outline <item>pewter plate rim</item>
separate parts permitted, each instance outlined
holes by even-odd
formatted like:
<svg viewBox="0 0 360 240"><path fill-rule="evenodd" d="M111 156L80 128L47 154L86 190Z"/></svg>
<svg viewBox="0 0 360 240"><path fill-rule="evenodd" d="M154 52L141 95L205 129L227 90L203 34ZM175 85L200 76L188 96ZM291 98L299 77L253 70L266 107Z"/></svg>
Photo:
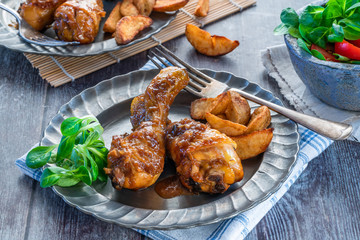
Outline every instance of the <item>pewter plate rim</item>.
<svg viewBox="0 0 360 240"><path fill-rule="evenodd" d="M155 13L154 22L150 28L145 30L130 43L123 45L117 45L114 38L82 45L59 47L49 47L32 44L26 42L17 34L17 30L9 30L9 26L5 26L7 22L12 16L0 8L0 45L12 50L25 53L70 57L80 57L97 55L121 49L127 47L147 39L158 33L172 22L177 15L178 11L163 13ZM22 0L18 0L14 1L10 0L0 0L0 2L15 9L19 6ZM102 19L98 35L102 34L102 27L109 13L107 13L106 17ZM107 4L114 4L112 2L107 2ZM159 24L162 20L163 24ZM164 20L160 19L164 18Z"/></svg>
<svg viewBox="0 0 360 240"><path fill-rule="evenodd" d="M66 188L64 195L64 188L58 187L53 187L53 191L58 195L67 203L83 212L106 222L113 223L129 228L165 230L187 228L215 223L235 216L256 206L267 199L281 187L289 176L296 162L297 156L299 149L299 135L296 123L293 122L286 118L275 113L281 119L285 120L278 125L291 130L285 137L289 137L293 142L288 146L292 153L285 161L289 161L284 169L277 169L281 175L279 179L273 182L269 188L269 178L276 178L276 174L272 174L271 171L275 171L278 166L270 167L274 158L267 150L263 156L262 162L259 168L253 176L240 188L228 195L222 197L217 200L198 206L186 208L165 210L156 210L140 208L125 205L111 200L102 195L91 187L81 184L76 185L81 188L86 188L86 192L90 192L86 197L86 201L75 195L70 194L73 189ZM50 140L60 136L59 129L61 123L64 118L70 117L69 113L75 113L79 108L77 101L82 102L87 111L97 116L101 112L100 105L105 108L113 106L140 94L142 90L131 92L131 85L136 84L136 81L140 81L141 88L146 87L150 77L154 76L158 73L157 69L144 71L140 70L105 80L94 86L85 90L73 98L67 103L61 107L58 113L51 121L44 134L41 145L49 145ZM205 69L200 70L223 82L241 81L243 84L242 90L252 93L261 97L263 96L278 104L282 104L279 99L275 98L271 92L265 90L256 84L227 72L218 72ZM106 88L108 84L116 88L117 84L125 84L127 92L125 98L118 101L114 101L111 106L106 106L100 102L99 97L111 95L110 99L118 99L113 96L114 92L112 88ZM87 101L88 96L95 97L98 104L90 104ZM268 173L263 170L261 166L265 166L265 169L272 169ZM283 136L274 130L274 136ZM242 205L236 204L241 201L246 203ZM111 208L111 212L103 210ZM262 175L270 176L265 179ZM255 195L253 199L248 196ZM275 156L281 160L281 156ZM178 221L174 222L174 216ZM266 188L266 190L262 190L261 187ZM114 210L114 206L119 207Z"/></svg>

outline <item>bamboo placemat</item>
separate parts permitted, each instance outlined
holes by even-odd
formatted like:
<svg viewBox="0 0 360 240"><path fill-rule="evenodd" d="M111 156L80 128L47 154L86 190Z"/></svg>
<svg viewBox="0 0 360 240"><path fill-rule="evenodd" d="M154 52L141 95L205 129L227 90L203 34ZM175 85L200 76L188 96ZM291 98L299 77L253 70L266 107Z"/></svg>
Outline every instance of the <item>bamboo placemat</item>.
<svg viewBox="0 0 360 240"><path fill-rule="evenodd" d="M193 15L197 2L197 0L191 0L184 8L180 10L176 18L164 29L150 38L128 47L112 52L94 56L82 57L66 57L52 56L33 54L25 54L26 58L32 63L33 67L39 69L39 73L42 78L49 82L51 86L57 87L81 77L118 62L124 59L151 48L162 42L165 42L181 35L185 33L185 26L188 22L198 26L203 26L236 12L241 11L255 4L256 0L210 0L210 10L208 16L202 18L198 18Z"/></svg>

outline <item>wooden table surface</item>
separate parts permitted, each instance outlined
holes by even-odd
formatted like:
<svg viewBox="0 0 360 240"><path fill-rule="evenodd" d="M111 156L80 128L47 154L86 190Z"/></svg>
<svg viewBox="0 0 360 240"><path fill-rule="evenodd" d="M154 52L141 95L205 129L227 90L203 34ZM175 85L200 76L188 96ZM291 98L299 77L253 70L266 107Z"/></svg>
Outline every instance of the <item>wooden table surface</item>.
<svg viewBox="0 0 360 240"><path fill-rule="evenodd" d="M24 175L15 167L14 161L41 140L44 129L60 107L81 91L111 77L138 69L146 63L146 52L142 53L58 88L53 88L39 77L38 73L22 54L0 47L0 154L1 158L0 189L0 239L144 239L145 237L135 231L103 222L68 205L50 189L41 189L39 183ZM285 195L248 235L247 239L355 239L360 237L360 185L358 181L360 174L360 145L353 142L343 141L334 143L318 157L311 162L308 167ZM260 50L283 42L282 36L273 36L272 30L280 22L279 16L282 9L290 6L296 9L311 1L305 0L290 1L286 0L259 0L256 6L205 27L212 34L223 35L240 41L240 45L234 52L222 57L211 58L196 53L183 36L164 44L193 66L228 71L257 83L279 95L276 84L267 77L260 58Z"/></svg>

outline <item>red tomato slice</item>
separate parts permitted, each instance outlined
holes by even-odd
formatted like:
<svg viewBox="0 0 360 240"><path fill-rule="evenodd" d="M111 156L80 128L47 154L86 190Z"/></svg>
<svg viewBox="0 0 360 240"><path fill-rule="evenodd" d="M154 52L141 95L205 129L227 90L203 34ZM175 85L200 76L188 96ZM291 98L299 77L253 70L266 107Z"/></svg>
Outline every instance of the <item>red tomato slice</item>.
<svg viewBox="0 0 360 240"><path fill-rule="evenodd" d="M342 41L344 42L336 42L335 45L335 52L340 55L356 60L360 60L360 48L355 46L352 44L344 40Z"/></svg>
<svg viewBox="0 0 360 240"><path fill-rule="evenodd" d="M328 52L324 49L314 44L311 45L311 50L313 50L313 49L318 51L324 56L327 61L331 61L338 62L338 60L336 60L335 56Z"/></svg>
<svg viewBox="0 0 360 240"><path fill-rule="evenodd" d="M358 47L360 47L360 39L356 40L346 40L349 42L354 45Z"/></svg>

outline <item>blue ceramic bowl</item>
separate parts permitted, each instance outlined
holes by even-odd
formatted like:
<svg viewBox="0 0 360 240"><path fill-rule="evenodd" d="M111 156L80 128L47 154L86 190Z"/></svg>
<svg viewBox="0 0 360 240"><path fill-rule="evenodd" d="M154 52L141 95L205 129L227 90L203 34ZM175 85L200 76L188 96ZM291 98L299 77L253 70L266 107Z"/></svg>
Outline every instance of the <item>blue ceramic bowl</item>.
<svg viewBox="0 0 360 240"><path fill-rule="evenodd" d="M289 35L285 35L284 39L294 68L299 77L315 96L324 102L337 108L355 111L360 111L360 65L352 64L339 63L320 60L314 57L309 53L298 47L297 43L297 39ZM326 1L316 2L316 6L326 2Z"/></svg>

